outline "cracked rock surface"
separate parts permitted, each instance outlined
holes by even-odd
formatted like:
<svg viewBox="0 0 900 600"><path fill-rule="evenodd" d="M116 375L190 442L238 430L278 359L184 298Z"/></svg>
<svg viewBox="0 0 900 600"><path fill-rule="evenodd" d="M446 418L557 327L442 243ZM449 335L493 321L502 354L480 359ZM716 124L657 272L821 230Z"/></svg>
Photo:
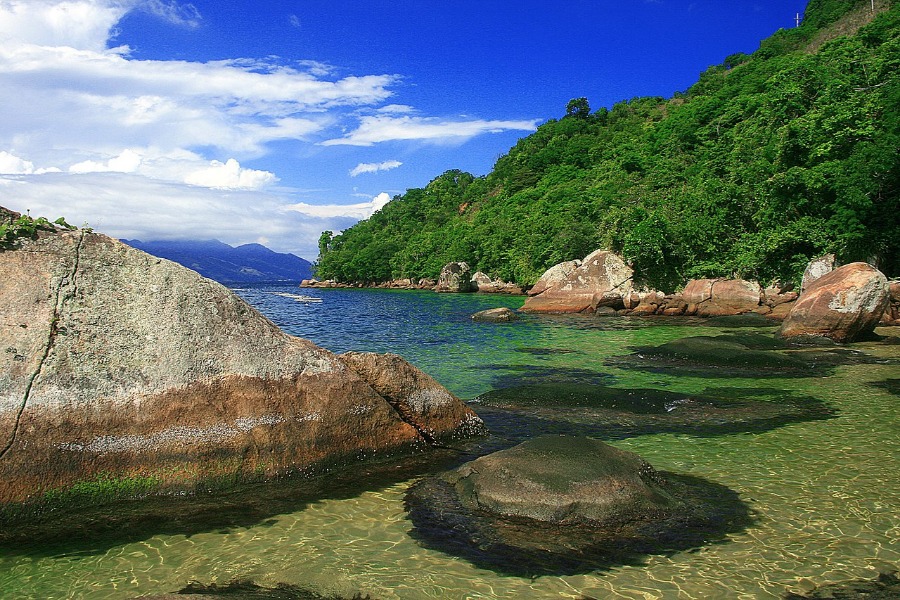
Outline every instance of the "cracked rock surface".
<svg viewBox="0 0 900 600"><path fill-rule="evenodd" d="M287 335L226 288L172 262L150 256L109 237L83 231L43 233L37 240L25 240L17 249L0 252L0 503L19 502L99 476L151 477L163 488L181 489L212 478L266 477L428 444L416 421L401 413L347 362L305 340ZM409 407L425 414L432 437L470 432L478 417L432 379ZM401 359L391 359L380 378L389 381L393 373L414 385L416 369ZM439 411L429 404L431 398L440 402Z"/></svg>

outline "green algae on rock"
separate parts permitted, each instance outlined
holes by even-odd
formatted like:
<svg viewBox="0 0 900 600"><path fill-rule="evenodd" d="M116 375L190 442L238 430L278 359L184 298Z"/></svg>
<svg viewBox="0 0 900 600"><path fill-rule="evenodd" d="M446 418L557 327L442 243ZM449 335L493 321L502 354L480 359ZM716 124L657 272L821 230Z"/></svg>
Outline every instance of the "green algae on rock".
<svg viewBox="0 0 900 600"><path fill-rule="evenodd" d="M727 532L740 530L751 521L748 508L730 490L698 478L659 472L640 457L591 438L545 435L479 458L456 469L420 481L409 490L405 503L414 527L412 534L424 545L470 560L477 566L519 576L586 572L639 561L643 555L689 549L719 538Z"/></svg>

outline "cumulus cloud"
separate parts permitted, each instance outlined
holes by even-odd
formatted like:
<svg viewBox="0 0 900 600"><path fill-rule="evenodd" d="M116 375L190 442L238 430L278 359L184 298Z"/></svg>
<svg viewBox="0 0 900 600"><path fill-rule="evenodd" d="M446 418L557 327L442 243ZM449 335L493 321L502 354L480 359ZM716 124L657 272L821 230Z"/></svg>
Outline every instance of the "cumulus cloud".
<svg viewBox="0 0 900 600"><path fill-rule="evenodd" d="M135 172L141 164L142 160L141 156L132 150L126 149L120 154L104 163L90 160L77 163L69 167L69 172L79 174L97 172L113 172L128 173Z"/></svg>
<svg viewBox="0 0 900 600"><path fill-rule="evenodd" d="M523 121L480 120L450 121L431 118L406 116L398 117L383 115L361 117L359 127L343 137L320 142L325 146L338 145L369 146L382 142L404 140L416 140L437 143L459 143L485 133L497 133L511 130L532 131L536 129L537 120Z"/></svg>
<svg viewBox="0 0 900 600"><path fill-rule="evenodd" d="M242 168L236 159L229 159L225 164L215 160L211 162L209 167L191 173L185 178L185 182L189 184L217 189L235 189L258 190L278 180L272 172Z"/></svg>
<svg viewBox="0 0 900 600"><path fill-rule="evenodd" d="M379 163L361 163L352 169L350 171L350 176L355 177L361 174L368 173L373 173L390 170L400 167L403 163L396 160L389 160Z"/></svg>
<svg viewBox="0 0 900 600"><path fill-rule="evenodd" d="M382 192L367 202L354 204L338 204L314 205L303 203L298 203L285 207L289 210L311 216L322 218L331 218L344 217L356 220L365 219L384 207L391 199L389 194Z"/></svg>
<svg viewBox="0 0 900 600"><path fill-rule="evenodd" d="M16 156L5 151L0 151L0 174L29 174L34 172L34 165L30 161L24 160Z"/></svg>

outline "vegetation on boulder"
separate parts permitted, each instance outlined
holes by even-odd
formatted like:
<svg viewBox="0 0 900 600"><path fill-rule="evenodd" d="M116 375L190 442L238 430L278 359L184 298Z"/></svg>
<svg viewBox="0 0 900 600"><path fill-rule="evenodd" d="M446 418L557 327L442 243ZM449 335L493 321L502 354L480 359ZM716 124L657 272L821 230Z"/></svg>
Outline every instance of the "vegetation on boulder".
<svg viewBox="0 0 900 600"><path fill-rule="evenodd" d="M498 160L490 173L480 178L455 169L438 176L425 187L396 196L381 211L336 236L327 231L321 240L317 276L341 281L380 282L398 278L436 278L443 264L460 260L496 278L529 286L547 267L607 247L628 259L642 283L670 291L692 277L741 277L767 283L776 279L798 281L808 260L832 252L840 262L869 261L888 275L900 274L900 34L900 11L895 0L878 0L873 14L871 1L810 0L802 26L776 32L753 55L735 54L705 71L691 88L668 99L657 97L636 98L591 112L586 97L570 100L564 117L547 121Z"/></svg>

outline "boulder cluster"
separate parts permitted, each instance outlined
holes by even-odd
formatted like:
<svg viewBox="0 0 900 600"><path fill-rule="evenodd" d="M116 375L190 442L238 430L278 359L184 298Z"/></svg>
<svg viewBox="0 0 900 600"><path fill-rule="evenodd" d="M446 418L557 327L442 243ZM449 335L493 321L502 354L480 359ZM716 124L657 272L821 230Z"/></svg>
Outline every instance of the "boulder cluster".
<svg viewBox="0 0 900 600"><path fill-rule="evenodd" d="M866 263L853 263L835 268L834 257L830 255L811 262L805 273L799 295L788 286L761 287L759 283L740 279L700 279L688 281L681 293L668 293L637 287L633 271L621 258L609 251L597 250L582 260L563 262L548 269L528 292L529 297L520 311L528 313L585 313L599 315L637 316L654 315L712 317L753 313L784 322L779 335L787 340L810 341L826 338L843 344L870 335L877 324L900 324L900 282L889 282L881 272Z"/></svg>
<svg viewBox="0 0 900 600"><path fill-rule="evenodd" d="M478 292L520 295L524 292L521 287L511 283L492 278L480 271L472 273L470 266L465 262L451 262L443 267L437 281L426 278L419 279L405 278L397 279L386 282L367 284L359 282L353 283L343 283L332 280L319 281L314 279L301 281L301 287L310 288L368 288L426 290L438 292L467 293Z"/></svg>

